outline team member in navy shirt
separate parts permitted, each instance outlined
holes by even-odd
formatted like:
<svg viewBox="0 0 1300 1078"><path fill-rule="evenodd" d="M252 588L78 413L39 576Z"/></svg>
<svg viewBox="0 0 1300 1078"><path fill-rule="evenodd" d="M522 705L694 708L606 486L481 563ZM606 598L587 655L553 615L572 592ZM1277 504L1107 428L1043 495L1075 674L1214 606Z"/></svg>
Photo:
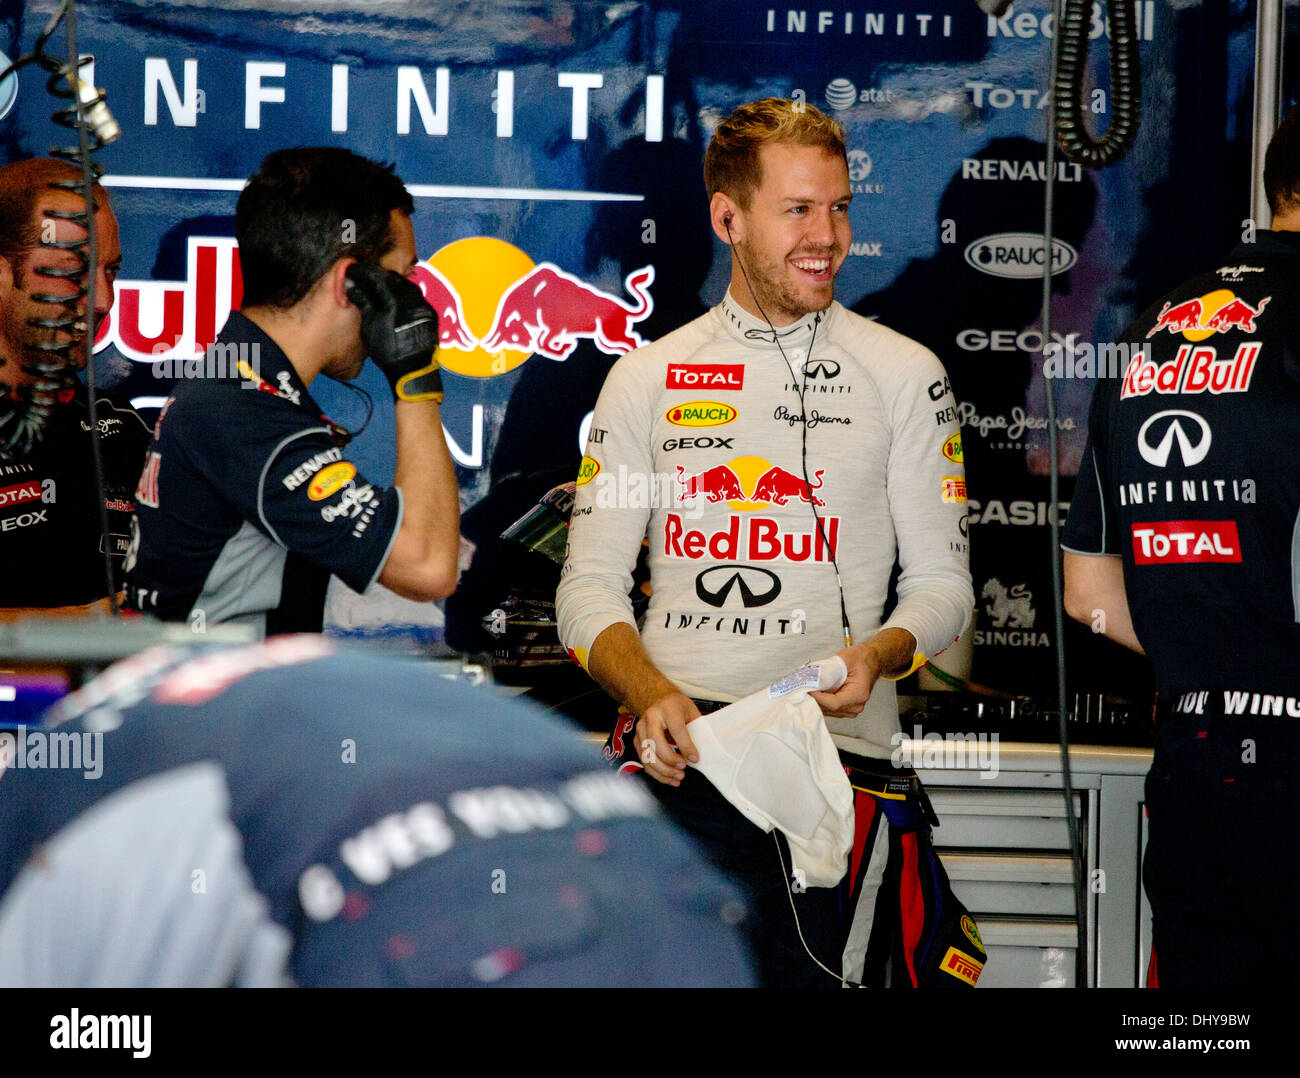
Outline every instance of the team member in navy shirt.
<svg viewBox="0 0 1300 1078"><path fill-rule="evenodd" d="M428 665L347 650L320 635L295 635L233 648L156 646L118 664L52 710L45 726L0 746L0 986L742 986L753 982L736 924L746 913L724 881L663 818L640 785L610 771L563 723L485 688L447 681ZM669 952L647 925L667 915L691 945Z"/></svg>
<svg viewBox="0 0 1300 1078"><path fill-rule="evenodd" d="M92 463L91 412L87 391L74 374L84 354L84 331L76 336L39 324L66 317L65 307L46 298L76 295L76 285L64 276L78 268L81 256L66 246L88 240L87 232L71 218L87 209L81 194L57 185L81 183L81 170L64 161L39 157L0 167L0 554L8 570L0 580L0 621L40 613L86 613L109 604L108 554L115 578L110 588L118 592L129 535L134 491L150 435L149 428L125 400L99 390L93 411L103 469L103 491L98 490ZM94 186L96 249L94 309L88 331L109 313L114 303L114 281L122 260L117 223L105 189ZM47 369L63 361L41 346L76 342L63 372ZM52 400L43 423L36 422L42 398Z"/></svg>
<svg viewBox="0 0 1300 1078"><path fill-rule="evenodd" d="M404 279L416 263L411 197L390 170L339 148L302 148L271 153L239 197L235 221L244 283L243 310L232 314L217 342L207 352L204 378L180 382L163 409L136 493L138 529L128 556L128 606L169 620L251 623L266 633L320 629L330 573L358 592L377 581L409 599L443 598L455 588L459 521L458 491L439 416L440 387L435 360L436 318L414 285ZM349 381L358 374L369 352L394 387L397 435L395 485L388 490L368 481L346 455L348 433L324 417L308 390L318 374Z"/></svg>
<svg viewBox="0 0 1300 1078"><path fill-rule="evenodd" d="M1287 979L1300 956L1300 937L1289 927L1300 862L1300 661L1300 414L1300 110L1292 110L1269 145L1264 180L1274 213L1273 228L1248 237L1219 268L1187 282L1145 311L1122 338L1133 353L1122 378L1101 381L1094 399L1086 451L1064 538L1066 601L1068 612L1152 659L1158 691L1156 750L1146 787L1149 834L1143 875L1153 914L1152 981L1163 986L1260 986Z"/></svg>

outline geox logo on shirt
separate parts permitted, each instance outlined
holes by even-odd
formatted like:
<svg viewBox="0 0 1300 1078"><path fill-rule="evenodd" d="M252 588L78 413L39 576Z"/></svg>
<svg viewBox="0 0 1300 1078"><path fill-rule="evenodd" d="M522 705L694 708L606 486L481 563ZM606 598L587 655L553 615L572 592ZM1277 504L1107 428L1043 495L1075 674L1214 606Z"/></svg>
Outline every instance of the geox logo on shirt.
<svg viewBox="0 0 1300 1078"><path fill-rule="evenodd" d="M307 481L327 464L342 460L342 450L338 446L316 454L311 458L301 464L283 478L282 483L287 490L294 491Z"/></svg>
<svg viewBox="0 0 1300 1078"><path fill-rule="evenodd" d="M7 518L0 522L0 531L6 532L20 528L24 528L34 524L47 522L47 511L41 510L34 512L22 513L15 517Z"/></svg>

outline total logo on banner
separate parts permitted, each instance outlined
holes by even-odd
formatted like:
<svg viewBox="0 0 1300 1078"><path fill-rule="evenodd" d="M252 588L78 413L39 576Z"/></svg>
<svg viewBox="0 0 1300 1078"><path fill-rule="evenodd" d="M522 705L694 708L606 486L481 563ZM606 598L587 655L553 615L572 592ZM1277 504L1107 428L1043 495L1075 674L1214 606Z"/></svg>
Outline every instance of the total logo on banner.
<svg viewBox="0 0 1300 1078"><path fill-rule="evenodd" d="M794 562L830 562L836 555L840 517L824 516L805 530L793 530L774 517L762 515L762 510L785 507L792 501L812 502L820 508L827 503L814 492L822 487L824 470L817 470L806 485L803 478L757 456L743 456L693 475L677 467L677 501L684 504L702 497L714 504L724 502L731 511L723 527L688 529L681 514L668 513L665 520L663 553L666 557L693 560L760 562L780 560Z"/></svg>
<svg viewBox="0 0 1300 1078"><path fill-rule="evenodd" d="M978 646L998 645L1024 647L1045 647L1050 643L1045 632L1034 632L1037 612L1032 603L1032 592L1025 583L1015 584L1009 588L997 578L991 578L984 585L980 596L985 600L984 612L990 619L991 629L976 629L973 643Z"/></svg>

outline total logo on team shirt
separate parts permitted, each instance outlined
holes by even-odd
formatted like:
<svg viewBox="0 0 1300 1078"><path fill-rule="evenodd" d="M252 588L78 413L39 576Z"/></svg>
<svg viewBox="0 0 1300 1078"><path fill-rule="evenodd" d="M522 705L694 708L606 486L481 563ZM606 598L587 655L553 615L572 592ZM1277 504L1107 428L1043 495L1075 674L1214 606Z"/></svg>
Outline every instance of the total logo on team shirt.
<svg viewBox="0 0 1300 1078"><path fill-rule="evenodd" d="M1241 563L1242 559L1237 524L1233 521L1164 521L1135 523L1131 526L1135 564L1140 565L1200 563Z"/></svg>
<svg viewBox="0 0 1300 1078"><path fill-rule="evenodd" d="M42 491L41 480L33 479L25 482L4 487L0 487L0 507L18 504L28 501L42 501Z"/></svg>
<svg viewBox="0 0 1300 1078"><path fill-rule="evenodd" d="M665 384L667 389L742 390L744 377L744 364L691 364L669 363L667 367L666 380Z"/></svg>

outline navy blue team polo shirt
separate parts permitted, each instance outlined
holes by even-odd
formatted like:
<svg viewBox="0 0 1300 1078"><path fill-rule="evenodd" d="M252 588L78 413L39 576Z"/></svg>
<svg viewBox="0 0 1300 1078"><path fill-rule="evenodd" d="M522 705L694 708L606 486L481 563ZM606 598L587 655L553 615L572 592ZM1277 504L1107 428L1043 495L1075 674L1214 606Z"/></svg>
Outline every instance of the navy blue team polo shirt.
<svg viewBox="0 0 1300 1078"><path fill-rule="evenodd" d="M1260 693L1271 694L1263 705L1294 716L1300 707L1300 477L1295 448L1300 435L1300 233L1259 231L1254 242L1238 246L1223 265L1186 283L1143 312L1121 337L1131 357L1121 376L1099 380L1091 411L1089 436L1061 545L1070 553L1121 556L1127 598L1137 635L1154 668L1162 701L1201 689L1260 714Z"/></svg>
<svg viewBox="0 0 1300 1078"><path fill-rule="evenodd" d="M230 649L156 646L116 665L52 711L42 732L28 731L0 775L0 986L198 986L295 984L305 986L641 985L666 987L748 985L753 979L736 922L745 914L737 892L664 817L639 783L611 771L571 727L527 704L446 680L428 665L346 649L320 636L303 634ZM665 947L663 928L679 945Z"/></svg>
<svg viewBox="0 0 1300 1078"><path fill-rule="evenodd" d="M136 494L136 521L127 563L127 607L170 621L202 616L204 623L237 622L256 625L266 634L321 629L328 577L332 574L360 593L379 576L401 523L401 491L370 484L346 455L347 434L326 419L281 349L251 320L233 311L216 344L208 350L202 378L181 378L161 413Z"/></svg>

